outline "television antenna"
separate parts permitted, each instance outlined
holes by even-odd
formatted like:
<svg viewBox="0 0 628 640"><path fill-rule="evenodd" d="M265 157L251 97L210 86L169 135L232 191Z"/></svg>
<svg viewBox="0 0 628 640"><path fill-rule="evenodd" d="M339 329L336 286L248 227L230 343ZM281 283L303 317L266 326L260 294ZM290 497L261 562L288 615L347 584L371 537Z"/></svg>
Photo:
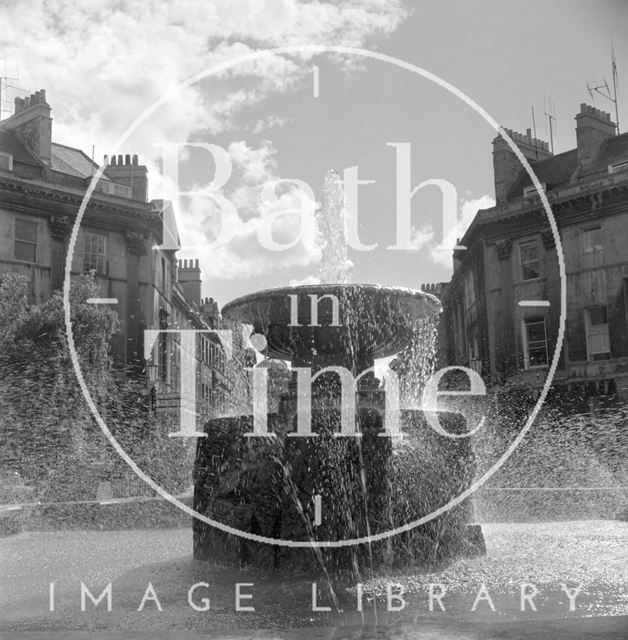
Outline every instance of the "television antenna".
<svg viewBox="0 0 628 640"><path fill-rule="evenodd" d="M620 132L619 125L618 92L618 74L614 46L611 38L611 58L612 90L605 78L601 83L593 84L587 83L587 88L592 99L595 100L595 93L600 95L614 105L615 115L615 123L617 134Z"/></svg>
<svg viewBox="0 0 628 640"><path fill-rule="evenodd" d="M19 89L17 84L20 80L16 77L10 77L3 74L0 78L0 120L2 119L4 102L8 100L5 98L5 94L8 93L9 89Z"/></svg>
<svg viewBox="0 0 628 640"><path fill-rule="evenodd" d="M9 111L10 116L12 113L12 107L10 93L24 93L28 94L28 91L20 87L19 72L19 68L17 64L15 64L15 75L13 76L8 75L7 62L5 58L4 63L4 72L0 76L0 121L2 118L4 112Z"/></svg>
<svg viewBox="0 0 628 640"><path fill-rule="evenodd" d="M551 96L546 98L545 94L543 95L544 105L544 113L546 120L546 136L548 133L547 129L549 124L550 151L554 155L554 135L556 118L555 111L555 106L553 98Z"/></svg>

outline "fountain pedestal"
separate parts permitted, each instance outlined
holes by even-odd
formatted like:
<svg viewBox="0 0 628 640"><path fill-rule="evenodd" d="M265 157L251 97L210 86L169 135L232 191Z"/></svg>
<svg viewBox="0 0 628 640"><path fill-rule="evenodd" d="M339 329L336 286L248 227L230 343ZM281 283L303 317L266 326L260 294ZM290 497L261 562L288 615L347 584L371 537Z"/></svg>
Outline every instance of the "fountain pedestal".
<svg viewBox="0 0 628 640"><path fill-rule="evenodd" d="M260 567L310 571L324 565L328 571L360 570L367 567L422 564L429 568L467 551L464 529L469 516L464 505L426 523L391 537L384 535L430 513L461 493L473 476L473 458L467 439L452 440L434 432L418 410L405 410L398 415L403 438L392 438L384 433L385 393L369 370L375 358L396 354L409 345L417 322L438 313L439 302L425 293L361 285L321 285L272 290L237 300L224 307L224 316L249 324L267 340L266 356L288 360L296 367L305 367L320 374L311 386L311 435L304 437L297 435L297 406L301 400L293 386L276 413L268 415L268 429L272 437L247 437L253 430L252 415L212 420L205 427L207 438L199 439L195 469L195 510L235 528L273 539L300 541L331 541L363 539L381 535L376 541L338 548L307 549L258 543L213 528L196 519L194 523L195 557L233 563L247 563ZM362 375L356 388L356 436L341 437L341 382L336 373L320 371L328 366L343 367L354 376ZM320 503L320 520L316 516L316 501Z"/></svg>

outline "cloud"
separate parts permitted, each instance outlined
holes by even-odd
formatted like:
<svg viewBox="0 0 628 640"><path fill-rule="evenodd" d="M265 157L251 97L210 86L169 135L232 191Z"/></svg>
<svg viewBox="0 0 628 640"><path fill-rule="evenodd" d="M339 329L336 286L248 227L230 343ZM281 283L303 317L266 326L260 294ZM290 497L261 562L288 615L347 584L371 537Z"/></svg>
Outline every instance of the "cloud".
<svg viewBox="0 0 628 640"><path fill-rule="evenodd" d="M289 118L272 115L258 120L253 127L253 133L259 133L268 130L272 128L280 127L290 122Z"/></svg>
<svg viewBox="0 0 628 640"><path fill-rule="evenodd" d="M431 225L424 225L418 228L413 225L410 230L410 244L414 250L419 250L425 246L429 242L433 240L434 236L434 231Z"/></svg>
<svg viewBox="0 0 628 640"><path fill-rule="evenodd" d="M290 45L319 44L368 47L392 33L407 16L400 0L95 0L18 0L2 4L1 48L8 72L19 68L20 85L30 92L44 87L53 110L53 140L87 150L96 149L96 160L109 153L118 136L147 108L186 79L218 63L268 48ZM222 224L232 239L225 245L213 248L212 241L221 227L220 210L208 197L193 197L187 207L176 212L183 243L203 262L206 281L212 278L249 277L265 271L315 263L321 256L315 241L314 199L287 188L272 205L259 206L262 183L277 178L275 151L268 143L253 149L240 141L228 146L234 172L231 190L223 194L235 204L238 213L224 217ZM297 54L290 56L266 56L235 67L180 90L131 136L119 153L137 153L149 169L149 197L163 197L171 184L159 173L160 143L188 141L198 133L214 135L234 129L245 109L260 103L274 93L286 91L311 71L310 55ZM286 244L300 235L304 238L285 251L273 252L260 246L258 235L273 215L272 238ZM252 123L253 131L282 126L283 120L270 118ZM287 213L298 206L303 206L303 214ZM345 59L345 72L355 70Z"/></svg>
<svg viewBox="0 0 628 640"><path fill-rule="evenodd" d="M479 198L467 200L461 200L460 205L460 212L455 226L446 232L442 245L444 249L440 249L435 247L431 249L430 256L434 262L446 267L450 267L452 260L452 252L457 243L458 239L463 237L476 214L480 210L489 208L495 206L495 201L490 195L484 195Z"/></svg>
<svg viewBox="0 0 628 640"><path fill-rule="evenodd" d="M181 257L195 257L202 261L206 280L221 279L248 278L272 271L312 265L320 261L321 249L318 243L315 212L318 205L312 194L291 183L282 183L269 192L263 192L264 185L279 180L275 156L276 150L267 142L254 149L241 140L229 144L228 151L232 162L234 189L219 194L233 204L234 208L224 207L207 195L197 195L187 198L179 216L179 227L183 247Z"/></svg>
<svg viewBox="0 0 628 640"><path fill-rule="evenodd" d="M9 70L19 68L21 86L31 91L45 87L53 110L55 139L88 150L94 143L102 156L137 115L182 81L212 65L243 54L275 46L320 43L360 47L392 32L407 15L399 0L345 0L338 2L287 0L143 0L76 2L72 0L20 0L2 4L2 31L0 45ZM269 56L232 69L211 83L211 91L202 83L182 90L137 132L132 141L134 148L120 151L140 154L146 163L158 155L154 144L166 140L186 141L193 131L206 130L215 133L229 128L242 108L259 101L273 92L283 91L309 71L305 56ZM241 80L237 90L230 81L235 75Z"/></svg>

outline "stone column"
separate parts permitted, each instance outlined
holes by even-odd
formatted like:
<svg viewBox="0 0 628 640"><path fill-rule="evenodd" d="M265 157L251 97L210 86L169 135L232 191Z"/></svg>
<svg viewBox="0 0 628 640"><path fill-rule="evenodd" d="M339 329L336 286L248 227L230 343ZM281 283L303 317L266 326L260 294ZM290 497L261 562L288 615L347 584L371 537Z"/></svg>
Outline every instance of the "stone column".
<svg viewBox="0 0 628 640"><path fill-rule="evenodd" d="M144 322L139 287L139 279L140 257L146 253L145 241L143 233L127 231L126 236L127 260L127 306L126 329L126 351L125 364L128 372L134 372L139 373L143 367L143 354L142 350L143 344L143 334Z"/></svg>
<svg viewBox="0 0 628 640"><path fill-rule="evenodd" d="M53 216L48 219L48 224L51 237L51 260L50 264L51 268L51 291L62 290L64 279L65 265L67 258L67 238L71 228L71 224L68 216Z"/></svg>

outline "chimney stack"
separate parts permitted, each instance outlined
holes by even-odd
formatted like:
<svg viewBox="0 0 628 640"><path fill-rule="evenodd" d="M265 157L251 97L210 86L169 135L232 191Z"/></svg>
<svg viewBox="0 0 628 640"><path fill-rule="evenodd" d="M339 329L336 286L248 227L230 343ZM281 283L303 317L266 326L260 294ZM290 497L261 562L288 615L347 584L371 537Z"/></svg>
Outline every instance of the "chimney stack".
<svg viewBox="0 0 628 640"><path fill-rule="evenodd" d="M179 260L177 272L178 281L182 288L186 299L200 308L201 306L201 287L202 281L201 276L201 272L198 259L194 260L186 260Z"/></svg>
<svg viewBox="0 0 628 640"><path fill-rule="evenodd" d="M46 91L42 89L24 98L16 97L14 102L15 106L14 114L2 122L0 126L8 130L14 131L18 136L48 168L51 163L52 122L50 105L46 101Z"/></svg>
<svg viewBox="0 0 628 640"><path fill-rule="evenodd" d="M201 308L204 319L207 321L211 328L216 329L220 327L220 313L217 302L212 297L203 299Z"/></svg>
<svg viewBox="0 0 628 640"><path fill-rule="evenodd" d="M493 157L495 192L496 203L500 204L506 201L508 193L518 177L523 168L521 163L504 138L500 135L493 140ZM532 163L548 158L552 156L547 142L532 137L531 129L527 129L525 135L506 128L505 130L527 160Z"/></svg>
<svg viewBox="0 0 628 640"><path fill-rule="evenodd" d="M581 102L580 111L575 117L576 121L576 132L578 161L581 166L585 167L590 164L596 155L602 143L616 134L616 125L611 120L610 114Z"/></svg>
<svg viewBox="0 0 628 640"><path fill-rule="evenodd" d="M107 173L114 181L127 186L131 188L133 199L142 202L147 202L148 190L147 167L144 165L139 165L137 155L124 154L120 154L112 156L106 170Z"/></svg>

